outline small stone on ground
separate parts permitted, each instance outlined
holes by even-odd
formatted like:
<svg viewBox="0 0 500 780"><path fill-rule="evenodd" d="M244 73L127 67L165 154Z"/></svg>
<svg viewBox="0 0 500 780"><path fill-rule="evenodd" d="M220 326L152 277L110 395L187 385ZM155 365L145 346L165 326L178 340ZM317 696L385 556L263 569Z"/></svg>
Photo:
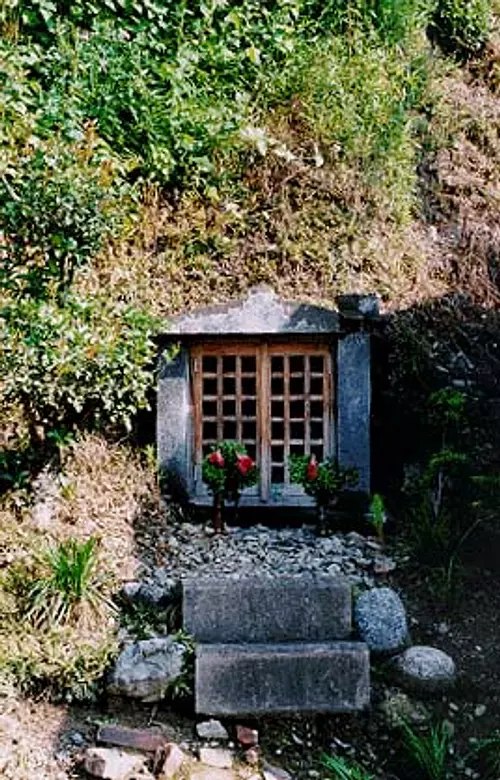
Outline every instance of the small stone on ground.
<svg viewBox="0 0 500 780"><path fill-rule="evenodd" d="M127 780L132 773L141 771L144 767L144 757L135 755L113 748L89 748L86 752L84 760L84 768L86 772L94 777L104 780Z"/></svg>
<svg viewBox="0 0 500 780"><path fill-rule="evenodd" d="M229 736L227 731L220 721L213 719L201 722L196 725L196 732L200 738L210 740L210 739L219 740L228 740Z"/></svg>
<svg viewBox="0 0 500 780"><path fill-rule="evenodd" d="M212 767L198 767L189 773L189 780L236 780L236 775L231 771L227 769L220 769Z"/></svg>
<svg viewBox="0 0 500 780"><path fill-rule="evenodd" d="M220 748L201 747L199 753L200 761L207 766L222 769L231 769L233 764L233 754L228 750Z"/></svg>
<svg viewBox="0 0 500 780"><path fill-rule="evenodd" d="M448 689L455 683L456 670L454 661L450 656L436 648L422 645L410 647L394 659L394 667L402 685L406 685L412 690L419 692L438 694Z"/></svg>
<svg viewBox="0 0 500 780"><path fill-rule="evenodd" d="M187 757L179 747L175 744L171 743L165 747L165 760L160 774L158 780L172 780L178 773L184 763L188 760Z"/></svg>
<svg viewBox="0 0 500 780"><path fill-rule="evenodd" d="M259 740L258 730L242 725L237 725L236 730L237 738L239 743L245 747L252 747L257 745Z"/></svg>

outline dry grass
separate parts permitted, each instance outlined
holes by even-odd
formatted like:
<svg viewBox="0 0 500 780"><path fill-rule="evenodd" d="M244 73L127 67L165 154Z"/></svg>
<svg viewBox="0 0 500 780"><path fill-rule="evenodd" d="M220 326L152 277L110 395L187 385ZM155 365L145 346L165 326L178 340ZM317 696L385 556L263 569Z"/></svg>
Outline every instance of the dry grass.
<svg viewBox="0 0 500 780"><path fill-rule="evenodd" d="M468 73L456 71L441 83L442 100L430 127L430 134L436 142L436 152L431 156L422 181L426 214L434 230L434 250L447 277L449 290L468 294L477 302L489 306L497 303L500 262L500 104L497 97L485 84L474 81Z"/></svg>
<svg viewBox="0 0 500 780"><path fill-rule="evenodd" d="M101 540L101 557L105 560L107 569L119 580L133 579L139 565L135 541L136 524L145 514L157 512L159 498L155 474L129 446L110 443L102 437L95 435L86 435L70 448L64 460L63 473L60 478L61 486L56 504L55 521L61 535L75 536L80 539L96 536Z"/></svg>
<svg viewBox="0 0 500 780"><path fill-rule="evenodd" d="M73 537L81 541L93 536L100 540L100 557L102 565L111 576L120 581L133 578L140 564L135 543L136 523L146 522L144 517L159 511L159 499L154 471L146 466L137 453L128 446L109 442L103 437L89 434L83 436L64 451L62 472L57 473L49 468L41 472L34 484L34 494L31 506L25 494L11 494L0 509L0 566L12 563L16 560L24 560L42 545Z"/></svg>
<svg viewBox="0 0 500 780"><path fill-rule="evenodd" d="M354 171L335 169L315 170L311 166L297 169L281 161L262 162L248 172L250 183L244 200L226 199L213 203L193 195L185 196L177 205L170 205L155 199L145 210L140 228L133 240L115 247L102 257L81 282L88 293L105 288L112 297L128 300L162 317L187 309L240 296L250 285L268 283L284 296L330 305L335 295L348 291L377 291L389 302L402 302L442 293L442 286L434 269L428 228L416 221L402 224L387 221L385 213L375 208L373 194L360 191Z"/></svg>

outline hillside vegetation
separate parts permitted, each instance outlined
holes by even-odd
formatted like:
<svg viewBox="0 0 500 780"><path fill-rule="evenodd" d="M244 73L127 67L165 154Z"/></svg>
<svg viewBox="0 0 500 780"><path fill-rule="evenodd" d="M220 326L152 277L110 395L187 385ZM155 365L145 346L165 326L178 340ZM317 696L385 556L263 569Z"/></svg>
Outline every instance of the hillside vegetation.
<svg viewBox="0 0 500 780"><path fill-rule="evenodd" d="M32 633L22 579L47 576L43 561L30 561L41 537L64 542L70 532L85 540L85 501L75 498L101 478L102 514L89 531L107 536L102 520L131 470L133 517L147 501L142 484L156 497L151 452L141 458L122 443L135 427L138 411L147 409L154 377L155 334L166 314L238 295L253 283L268 282L284 295L331 304L337 292L376 290L387 309L400 312L453 293L466 294L469 305L492 308L497 304L500 242L500 59L497 0L205 0L59 0L3 0L0 10L0 484L4 492L0 538L1 568L17 565L0 583L3 635L19 620L28 632L0 645L0 665L26 687L59 677L59 690L79 689L98 676L113 651L112 620L102 607L102 644L96 649L85 625L88 655L66 658L56 648L75 645L68 625L53 636ZM71 508L48 528L33 523L33 479L48 461L59 469L57 502ZM415 345L398 334L395 343L401 373ZM94 451L103 469L89 480ZM423 323L432 332L433 313ZM409 372L419 369L412 356Z"/></svg>

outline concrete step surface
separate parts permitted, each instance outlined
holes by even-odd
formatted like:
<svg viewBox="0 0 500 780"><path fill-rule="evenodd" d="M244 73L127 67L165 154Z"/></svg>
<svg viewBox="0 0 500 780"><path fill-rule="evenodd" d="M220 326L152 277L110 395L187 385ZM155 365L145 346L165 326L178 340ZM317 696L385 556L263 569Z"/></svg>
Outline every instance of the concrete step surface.
<svg viewBox="0 0 500 780"><path fill-rule="evenodd" d="M185 581L183 588L183 616L184 630L193 636L197 642L222 644L229 643L301 642L326 641L349 638L351 631L351 585L343 579L336 576L306 574L302 575L273 577L251 576L239 579L230 577L200 578Z"/></svg>
<svg viewBox="0 0 500 780"><path fill-rule="evenodd" d="M199 644L196 651L195 692L196 713L215 716L276 715L295 713L337 713L363 710L369 705L370 689L369 651L365 643L339 641L322 643L226 644Z"/></svg>

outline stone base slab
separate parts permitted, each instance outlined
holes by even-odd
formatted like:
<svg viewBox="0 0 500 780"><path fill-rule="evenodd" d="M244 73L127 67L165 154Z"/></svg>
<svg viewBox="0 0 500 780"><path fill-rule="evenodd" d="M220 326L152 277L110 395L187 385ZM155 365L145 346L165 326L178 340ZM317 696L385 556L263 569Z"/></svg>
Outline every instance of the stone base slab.
<svg viewBox="0 0 500 780"><path fill-rule="evenodd" d="M363 710L369 705L370 687L369 650L362 642L332 642L255 645L198 645L196 653L195 692L196 713L218 716L271 715L294 713L333 713Z"/></svg>

